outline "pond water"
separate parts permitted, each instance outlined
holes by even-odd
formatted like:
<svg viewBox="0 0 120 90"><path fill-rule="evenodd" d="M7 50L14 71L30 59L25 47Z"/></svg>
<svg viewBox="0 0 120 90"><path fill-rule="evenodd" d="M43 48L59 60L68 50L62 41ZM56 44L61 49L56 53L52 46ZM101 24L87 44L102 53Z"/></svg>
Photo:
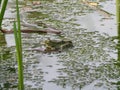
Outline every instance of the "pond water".
<svg viewBox="0 0 120 90"><path fill-rule="evenodd" d="M20 8L21 24L23 29L32 30L30 29L37 30L44 29L44 26L40 26L39 23L40 22L44 23L51 27L55 28L62 31L62 35L58 35L50 33L46 34L30 33L22 34L23 52L24 74L25 86L25 90L119 90L120 88L120 65L118 61L119 58L117 54L117 40L114 40L113 36L117 36L116 22L115 13L115 0L93 0L91 4L89 0L83 2L83 0L39 0L36 2L30 0L22 1L24 0L19 0ZM13 34L6 34L4 35L0 33L0 40L1 38L0 45L0 90L18 90L16 89L18 79L17 74L17 63L15 53L15 45L14 38ZM57 52L45 53L38 51L32 50L43 46L43 42L48 38L53 39L62 39L66 38L71 40L74 46L74 47L67 50L63 50L62 52ZM3 23L3 28L9 30L13 29L13 22L16 16L15 11L15 0L9 0L8 6L6 11L5 16ZM99 5L93 6L97 2L95 1L99 2ZM88 1L89 3L85 3Z"/></svg>

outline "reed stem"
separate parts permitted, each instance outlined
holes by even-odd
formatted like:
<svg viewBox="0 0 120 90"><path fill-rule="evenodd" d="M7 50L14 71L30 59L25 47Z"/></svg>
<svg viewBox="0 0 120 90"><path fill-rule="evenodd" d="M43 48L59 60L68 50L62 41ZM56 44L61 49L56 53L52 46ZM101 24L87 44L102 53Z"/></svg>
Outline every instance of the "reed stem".
<svg viewBox="0 0 120 90"><path fill-rule="evenodd" d="M20 49L21 49L20 46L21 46L19 42L18 32L17 31L16 22L14 22L14 34L16 45L16 49L17 53L16 51L17 56L18 68L18 80L19 78L18 82L19 86L18 84L18 90L24 90L24 81L23 78L24 80L23 75L23 70L22 57L22 53Z"/></svg>
<svg viewBox="0 0 120 90"><path fill-rule="evenodd" d="M18 0L16 0L16 4L17 16L17 20L18 28L18 32L19 42L21 45L21 29L20 18L19 9ZM22 50L22 49L21 48L21 50Z"/></svg>
<svg viewBox="0 0 120 90"><path fill-rule="evenodd" d="M0 6L2 1L3 0L0 0Z"/></svg>
<svg viewBox="0 0 120 90"><path fill-rule="evenodd" d="M120 38L120 0L116 0L116 12L117 24L118 34L119 40Z"/></svg>
<svg viewBox="0 0 120 90"><path fill-rule="evenodd" d="M14 22L14 33L16 45L16 47L17 53L16 51L17 56L18 68L18 81L19 85L18 86L18 90L24 90L24 83L23 70L23 64L22 60L23 62L22 57L22 47L21 34L21 29L20 20L19 11L18 0L16 0L16 4L17 18L17 25L18 25L16 28L16 22Z"/></svg>
<svg viewBox="0 0 120 90"><path fill-rule="evenodd" d="M0 31L2 28L2 23L4 15L8 1L9 0L4 0L2 6L0 14ZM0 5L1 3L1 1L3 0L0 0Z"/></svg>
<svg viewBox="0 0 120 90"><path fill-rule="evenodd" d="M116 14L117 22L117 26L118 38L118 47L120 47L120 0L116 0ZM120 48L118 48L118 59L120 62Z"/></svg>

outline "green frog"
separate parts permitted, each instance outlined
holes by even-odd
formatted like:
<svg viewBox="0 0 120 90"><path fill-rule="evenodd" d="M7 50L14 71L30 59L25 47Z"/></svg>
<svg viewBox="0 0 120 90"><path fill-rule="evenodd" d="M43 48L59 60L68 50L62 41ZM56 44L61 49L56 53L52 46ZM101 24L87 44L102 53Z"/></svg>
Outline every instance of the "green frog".
<svg viewBox="0 0 120 90"><path fill-rule="evenodd" d="M45 40L44 44L45 42L45 49L46 47L45 51L63 51L61 50L66 49L72 47L73 47L73 43L69 40L53 40L47 39L49 40Z"/></svg>

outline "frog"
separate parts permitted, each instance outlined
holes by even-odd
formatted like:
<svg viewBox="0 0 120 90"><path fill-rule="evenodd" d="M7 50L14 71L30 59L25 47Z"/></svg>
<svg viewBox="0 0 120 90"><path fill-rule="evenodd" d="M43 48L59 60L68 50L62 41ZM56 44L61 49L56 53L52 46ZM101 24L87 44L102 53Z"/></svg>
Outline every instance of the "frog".
<svg viewBox="0 0 120 90"><path fill-rule="evenodd" d="M72 41L68 39L56 40L52 40L48 38L49 39L45 40L44 44L45 46L45 50L46 52L51 51L63 51L63 50L68 48L73 47L73 45Z"/></svg>

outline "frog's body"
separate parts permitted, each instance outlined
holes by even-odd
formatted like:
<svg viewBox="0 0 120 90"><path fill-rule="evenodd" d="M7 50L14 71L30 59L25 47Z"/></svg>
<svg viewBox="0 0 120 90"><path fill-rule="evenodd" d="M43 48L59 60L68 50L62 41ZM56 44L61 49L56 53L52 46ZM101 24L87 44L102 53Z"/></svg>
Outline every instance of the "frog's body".
<svg viewBox="0 0 120 90"><path fill-rule="evenodd" d="M49 39L45 41L45 45L46 49L44 50L49 51L62 51L64 49L71 47L73 47L73 45L71 41L69 40L51 40Z"/></svg>

